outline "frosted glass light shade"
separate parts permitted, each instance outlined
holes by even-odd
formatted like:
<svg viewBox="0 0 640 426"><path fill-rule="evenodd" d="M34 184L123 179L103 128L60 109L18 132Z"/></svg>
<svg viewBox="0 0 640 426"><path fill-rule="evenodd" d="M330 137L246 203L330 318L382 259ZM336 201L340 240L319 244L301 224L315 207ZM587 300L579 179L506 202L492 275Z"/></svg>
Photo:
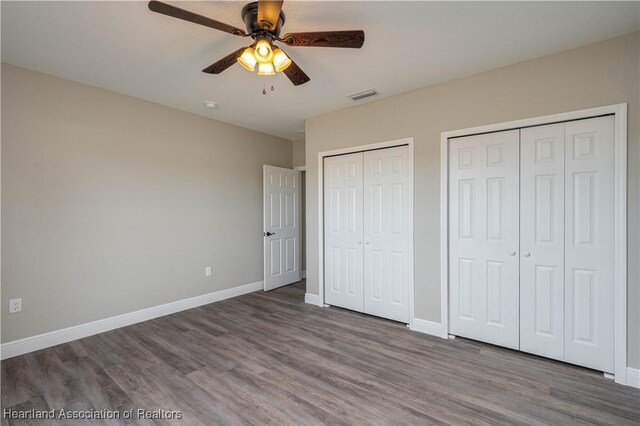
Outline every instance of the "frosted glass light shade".
<svg viewBox="0 0 640 426"><path fill-rule="evenodd" d="M250 71L254 71L256 63L256 59L254 55L254 50L252 47L248 47L237 60L244 68Z"/></svg>
<svg viewBox="0 0 640 426"><path fill-rule="evenodd" d="M290 66L292 62L290 58L285 54L285 52L278 48L273 49L273 62L275 69L275 71L280 72L284 71L286 69Z"/></svg>
<svg viewBox="0 0 640 426"><path fill-rule="evenodd" d="M258 66L258 75L274 75L275 73L274 65L271 63L259 63Z"/></svg>

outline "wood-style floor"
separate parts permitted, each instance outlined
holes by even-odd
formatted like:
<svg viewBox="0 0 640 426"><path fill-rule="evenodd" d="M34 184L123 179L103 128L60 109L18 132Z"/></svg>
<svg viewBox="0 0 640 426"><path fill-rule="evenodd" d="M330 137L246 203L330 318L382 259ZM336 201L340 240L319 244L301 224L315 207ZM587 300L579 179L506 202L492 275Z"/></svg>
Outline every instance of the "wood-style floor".
<svg viewBox="0 0 640 426"><path fill-rule="evenodd" d="M640 420L640 390L617 385L593 371L468 340L445 340L410 331L400 324L335 308L320 308L304 304L304 282L266 293L258 292L171 315L3 361L2 365L2 407L20 410L66 408L70 410L181 410L183 418L172 423L189 424L466 424L638 424ZM21 423L4 418L3 424Z"/></svg>

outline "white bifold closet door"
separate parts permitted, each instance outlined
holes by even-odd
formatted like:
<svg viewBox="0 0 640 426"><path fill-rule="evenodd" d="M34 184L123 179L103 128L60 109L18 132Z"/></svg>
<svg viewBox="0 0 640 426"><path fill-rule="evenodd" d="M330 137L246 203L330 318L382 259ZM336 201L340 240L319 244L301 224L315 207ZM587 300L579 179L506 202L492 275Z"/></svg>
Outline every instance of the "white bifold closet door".
<svg viewBox="0 0 640 426"><path fill-rule="evenodd" d="M518 232L519 211L518 201L519 181L519 130L515 130L474 136L450 139L449 196L449 225L450 333L516 349L519 347L519 287Z"/></svg>
<svg viewBox="0 0 640 426"><path fill-rule="evenodd" d="M402 322L409 323L409 296L410 262L412 237L409 233L410 209L408 202L411 196L408 192L410 186L408 169L409 165L409 152L407 146L398 147L364 152L364 312Z"/></svg>
<svg viewBox="0 0 640 426"><path fill-rule="evenodd" d="M454 139L450 140L449 220L450 270L450 333L505 346L607 372L613 372L614 364L614 116L595 118Z"/></svg>
<svg viewBox="0 0 640 426"><path fill-rule="evenodd" d="M363 280L364 269L363 262L363 157L362 152L325 158L324 163L324 221L325 303L363 312L364 303Z"/></svg>
<svg viewBox="0 0 640 426"><path fill-rule="evenodd" d="M325 300L327 304L404 322L409 322L409 293L412 237L410 227L411 203L409 163L409 147L397 147L330 157L324 159L324 224Z"/></svg>
<svg viewBox="0 0 640 426"><path fill-rule="evenodd" d="M520 322L520 350L562 360L564 354L564 307L565 205L564 161L565 157L565 124L555 124L553 125L521 129L521 187L520 198L522 218L520 225L520 242L522 248L520 270Z"/></svg>
<svg viewBox="0 0 640 426"><path fill-rule="evenodd" d="M614 253L615 217L614 205L615 184L614 167L615 161L614 116L565 123L565 325L565 361L610 373L614 372L614 351L615 321L614 317L615 283Z"/></svg>
<svg viewBox="0 0 640 426"><path fill-rule="evenodd" d="M573 363L606 372L614 372L614 188L614 118L610 116L530 128L521 130L521 277L521 350Z"/></svg>

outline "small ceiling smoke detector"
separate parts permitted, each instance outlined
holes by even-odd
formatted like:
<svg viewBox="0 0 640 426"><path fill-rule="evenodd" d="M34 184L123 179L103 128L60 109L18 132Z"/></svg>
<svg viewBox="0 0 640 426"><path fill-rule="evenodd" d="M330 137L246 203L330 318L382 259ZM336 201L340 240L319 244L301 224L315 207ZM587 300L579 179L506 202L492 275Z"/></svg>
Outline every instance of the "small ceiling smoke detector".
<svg viewBox="0 0 640 426"><path fill-rule="evenodd" d="M203 103L205 104L204 105L209 108L213 109L217 108L217 104L215 102L211 101L207 101Z"/></svg>
<svg viewBox="0 0 640 426"><path fill-rule="evenodd" d="M377 95L379 93L374 89L370 89L365 91L349 95L348 98L352 99L353 101L357 101L365 98Z"/></svg>

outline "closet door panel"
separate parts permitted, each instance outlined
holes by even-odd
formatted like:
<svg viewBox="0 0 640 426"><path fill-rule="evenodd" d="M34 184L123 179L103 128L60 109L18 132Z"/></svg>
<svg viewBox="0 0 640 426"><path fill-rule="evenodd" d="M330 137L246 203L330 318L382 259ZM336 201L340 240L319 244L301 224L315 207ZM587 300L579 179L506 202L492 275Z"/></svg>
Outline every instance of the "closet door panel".
<svg viewBox="0 0 640 426"><path fill-rule="evenodd" d="M612 373L614 368L614 117L604 117L565 123L565 185L566 199L565 232L566 249L565 254L565 355L566 361L598 370Z"/></svg>
<svg viewBox="0 0 640 426"><path fill-rule="evenodd" d="M364 312L402 322L409 322L409 295L411 246L413 239L409 229L410 213L410 177L409 148L405 146L364 152Z"/></svg>
<svg viewBox="0 0 640 426"><path fill-rule="evenodd" d="M363 312L363 226L362 222L363 212L363 153L345 155L325 158L324 163L324 258L325 300L327 304Z"/></svg>
<svg viewBox="0 0 640 426"><path fill-rule="evenodd" d="M519 344L519 261L517 256L519 235L519 130L451 139L449 143L449 215L450 333L457 335L517 349Z"/></svg>
<svg viewBox="0 0 640 426"><path fill-rule="evenodd" d="M564 157L564 143L565 124L556 124L552 125L521 129L520 248L520 349L534 354L562 360L564 356Z"/></svg>

